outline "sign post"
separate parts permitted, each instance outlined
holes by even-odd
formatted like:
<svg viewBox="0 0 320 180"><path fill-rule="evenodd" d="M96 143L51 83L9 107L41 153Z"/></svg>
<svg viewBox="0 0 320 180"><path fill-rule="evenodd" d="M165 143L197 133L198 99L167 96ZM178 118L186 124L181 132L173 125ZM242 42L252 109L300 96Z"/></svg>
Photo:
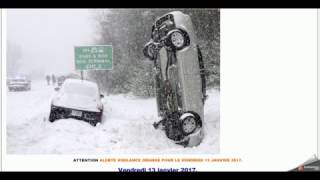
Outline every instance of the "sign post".
<svg viewBox="0 0 320 180"><path fill-rule="evenodd" d="M83 71L86 70L112 70L113 66L113 49L111 45L97 45L93 46L77 46L74 48L75 60L75 68L76 70L80 70L81 76L82 81L83 79Z"/></svg>

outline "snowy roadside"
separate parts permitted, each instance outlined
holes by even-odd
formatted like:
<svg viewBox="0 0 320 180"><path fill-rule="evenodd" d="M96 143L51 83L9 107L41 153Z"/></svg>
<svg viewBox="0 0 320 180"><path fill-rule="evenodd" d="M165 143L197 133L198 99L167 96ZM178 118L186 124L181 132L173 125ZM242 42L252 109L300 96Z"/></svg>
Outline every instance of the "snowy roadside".
<svg viewBox="0 0 320 180"><path fill-rule="evenodd" d="M116 95L106 96L104 104L105 108L103 120L102 124L97 127L93 127L87 123L81 121L70 119L60 120L50 124L47 120L49 111L50 100L54 92L53 86L45 86L44 82L35 82L34 88L29 92L8 92L7 97L7 153L12 154L97 154L151 154L155 155L168 154L215 154L219 153L220 140L220 94L218 90L212 89L208 91L209 97L205 106L205 137L202 143L198 147L190 148L185 148L179 145L174 144L171 140L167 139L164 132L153 128L152 123L158 120L156 108L156 102L154 98L142 99L126 95Z"/></svg>

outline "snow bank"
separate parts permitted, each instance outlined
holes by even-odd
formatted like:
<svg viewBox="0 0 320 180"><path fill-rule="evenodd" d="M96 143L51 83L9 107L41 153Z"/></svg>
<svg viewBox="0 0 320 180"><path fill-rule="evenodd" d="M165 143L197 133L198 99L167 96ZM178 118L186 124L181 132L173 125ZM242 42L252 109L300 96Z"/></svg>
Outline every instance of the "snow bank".
<svg viewBox="0 0 320 180"><path fill-rule="evenodd" d="M12 154L85 154L89 155L100 154L151 154L155 155L172 154L215 154L219 152L220 116L220 99L219 91L214 89L208 90L209 98L206 103L205 108L205 120L204 125L205 137L202 143L198 147L190 148L186 148L175 144L165 136L163 131L154 129L152 125L154 121L158 121L156 106L156 101L154 98L146 99L139 99L135 97L124 95L118 95L106 96L104 100L104 105L105 109L102 123L96 128L85 122L73 119L67 119L59 120L53 123L48 122L50 100L55 92L52 86L47 86L45 81L40 81L33 84L34 88L29 92L8 92L7 97L7 153Z"/></svg>

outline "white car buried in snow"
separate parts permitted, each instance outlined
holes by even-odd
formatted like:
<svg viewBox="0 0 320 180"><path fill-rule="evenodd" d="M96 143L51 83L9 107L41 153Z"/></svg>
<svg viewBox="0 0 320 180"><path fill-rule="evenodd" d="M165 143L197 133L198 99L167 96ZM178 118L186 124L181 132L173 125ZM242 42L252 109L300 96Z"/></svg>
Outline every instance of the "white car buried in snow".
<svg viewBox="0 0 320 180"><path fill-rule="evenodd" d="M96 124L101 122L103 111L103 105L100 99L104 97L100 92L97 84L93 82L85 80L73 79L66 79L61 88L55 88L58 92L52 100L51 105L51 109L49 119L50 122L54 122L56 120L61 119L72 118L85 121L90 123L91 125L96 126Z"/></svg>

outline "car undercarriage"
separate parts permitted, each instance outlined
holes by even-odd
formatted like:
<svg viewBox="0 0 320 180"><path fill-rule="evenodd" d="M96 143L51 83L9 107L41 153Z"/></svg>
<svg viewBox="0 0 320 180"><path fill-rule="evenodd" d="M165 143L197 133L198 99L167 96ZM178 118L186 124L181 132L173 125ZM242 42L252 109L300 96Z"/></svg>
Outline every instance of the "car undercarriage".
<svg viewBox="0 0 320 180"><path fill-rule="evenodd" d="M203 129L203 109L205 101L207 97L206 92L206 81L204 71L205 71L201 52L196 40L195 33L189 16L180 12L171 12L157 19L152 28L152 33L151 40L145 45L144 52L145 56L154 62L154 69L157 105L158 109L158 114L162 120L153 124L155 128L164 130L168 138L179 144L186 146L196 146L200 144L204 136Z"/></svg>

